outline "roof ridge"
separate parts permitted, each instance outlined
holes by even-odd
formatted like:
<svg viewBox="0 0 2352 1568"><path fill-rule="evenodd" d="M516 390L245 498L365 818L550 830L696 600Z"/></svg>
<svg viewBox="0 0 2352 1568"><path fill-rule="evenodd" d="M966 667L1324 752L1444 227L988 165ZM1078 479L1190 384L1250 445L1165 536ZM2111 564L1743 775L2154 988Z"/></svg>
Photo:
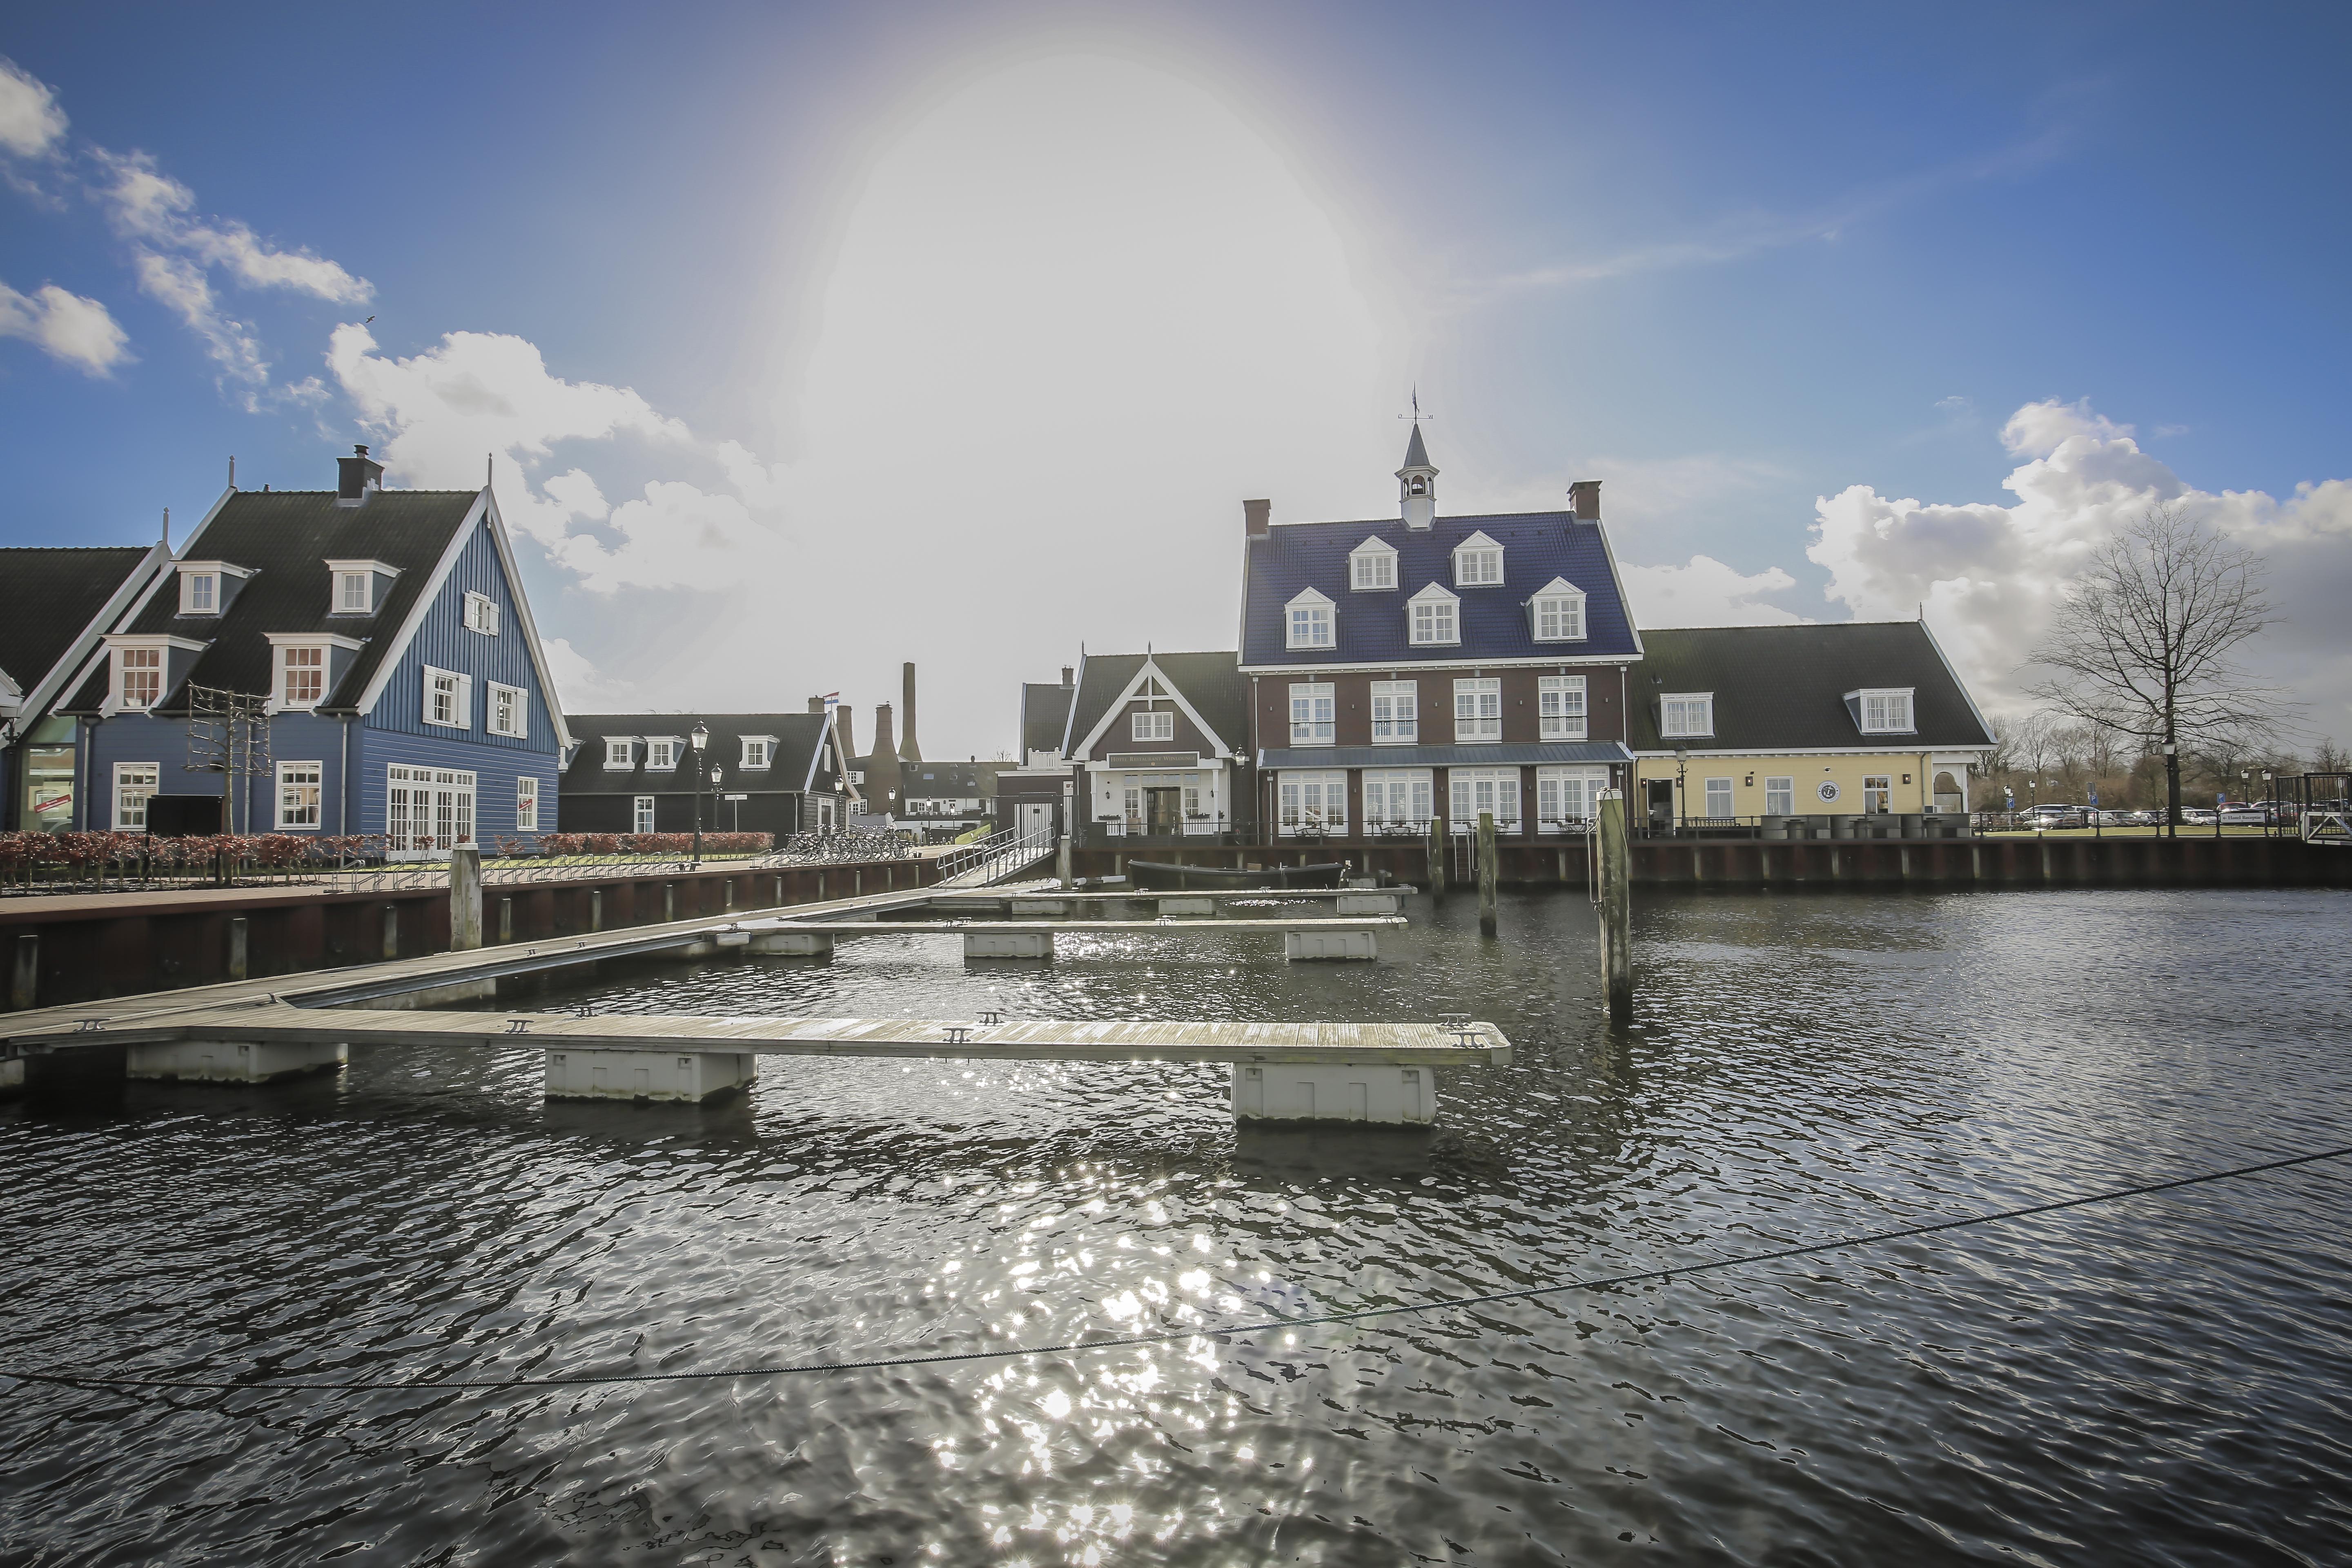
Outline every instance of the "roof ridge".
<svg viewBox="0 0 2352 1568"><path fill-rule="evenodd" d="M1433 523L1496 521L1517 518L1560 517L1580 521L1574 512L1565 508L1542 510L1513 511L1496 513L1438 514L1433 519ZM1275 520L1268 527L1276 529L1323 526L1372 527L1403 527L1402 519L1391 516L1370 519ZM1413 529L1414 533L1427 533L1429 529Z"/></svg>

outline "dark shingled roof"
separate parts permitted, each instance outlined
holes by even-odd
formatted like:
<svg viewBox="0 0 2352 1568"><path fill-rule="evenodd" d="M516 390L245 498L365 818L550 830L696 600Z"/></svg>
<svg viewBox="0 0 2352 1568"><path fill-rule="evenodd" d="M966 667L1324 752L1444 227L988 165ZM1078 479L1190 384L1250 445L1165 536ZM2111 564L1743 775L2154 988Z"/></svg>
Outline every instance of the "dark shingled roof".
<svg viewBox="0 0 2352 1568"><path fill-rule="evenodd" d="M1023 756L1024 761L1030 752L1040 751L1059 752L1076 688L1055 684L1023 683L1021 718Z"/></svg>
<svg viewBox="0 0 2352 1568"><path fill-rule="evenodd" d="M5 613L0 615L0 668L27 693L47 677L151 551L149 546L118 547L48 547L0 549L0 590L5 594Z"/></svg>
<svg viewBox="0 0 2352 1568"><path fill-rule="evenodd" d="M1644 658L1630 670L1629 747L1638 752L1687 747L1696 752L1883 749L1903 751L1988 746L1994 742L1963 687L1922 622L1907 621L1646 630ZM1870 688L1913 688L1915 735L1864 735L1844 694ZM1712 739L1663 740L1658 733L1662 694L1713 692L1716 734Z"/></svg>
<svg viewBox="0 0 2352 1568"><path fill-rule="evenodd" d="M172 635L211 644L189 670L192 683L266 695L273 687L272 651L267 634L323 632L365 642L320 712L349 711L373 679L453 539L480 499L479 491L378 490L358 507L338 507L336 491L271 490L232 494L185 544L181 559L225 562L254 572L218 616L180 616L176 573L170 573L125 632ZM399 571L370 616L331 615L331 559L373 559ZM72 706L84 712L97 709L108 691L103 671L84 683ZM164 715L185 712L184 682L149 710Z"/></svg>
<svg viewBox="0 0 2352 1568"><path fill-rule="evenodd" d="M1248 745L1246 690L1238 668L1238 655L1229 652L1087 655L1078 679L1074 718L1069 727L1069 744L1077 747L1140 670L1148 656L1213 731L1225 747L1238 750Z"/></svg>
<svg viewBox="0 0 2352 1568"><path fill-rule="evenodd" d="M902 764L901 799L935 798L985 798L995 794L994 776L1006 763L924 761L906 761Z"/></svg>
<svg viewBox="0 0 2352 1568"><path fill-rule="evenodd" d="M723 769L719 790L743 793L799 792L808 785L813 756L826 733L824 713L708 714L691 712L583 715L565 714L578 748L559 785L562 795L690 793L695 787L690 746L681 745L679 763L667 772L653 773L645 766L646 747L635 748L633 767L625 771L604 767L606 738L614 736L688 738L698 721L710 731L705 756ZM741 738L775 736L771 766L765 770L743 770ZM816 788L824 792L832 774L819 774Z"/></svg>

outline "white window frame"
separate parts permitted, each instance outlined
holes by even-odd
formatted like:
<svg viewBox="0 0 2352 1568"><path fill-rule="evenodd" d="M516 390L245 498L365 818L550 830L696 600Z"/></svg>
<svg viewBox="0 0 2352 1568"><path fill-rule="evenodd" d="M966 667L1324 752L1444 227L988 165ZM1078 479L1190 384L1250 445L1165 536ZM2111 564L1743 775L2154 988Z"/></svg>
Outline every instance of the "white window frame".
<svg viewBox="0 0 2352 1568"><path fill-rule="evenodd" d="M1394 591L1398 585L1398 552L1385 542L1370 537L1349 552L1349 584L1352 592Z"/></svg>
<svg viewBox="0 0 2352 1568"><path fill-rule="evenodd" d="M1454 682L1455 744L1499 743L1502 739L1502 712L1499 678L1456 678Z"/></svg>
<svg viewBox="0 0 2352 1568"><path fill-rule="evenodd" d="M1372 742L1377 745L1410 745L1418 743L1417 682L1412 680L1370 681L1369 689Z"/></svg>
<svg viewBox="0 0 2352 1568"><path fill-rule="evenodd" d="M1611 786L1608 767L1547 765L1536 769L1538 833L1583 833L1595 815L1600 793Z"/></svg>
<svg viewBox="0 0 2352 1568"><path fill-rule="evenodd" d="M365 615L373 613L374 573L363 571L339 571L334 574L333 605L331 613L341 615Z"/></svg>
<svg viewBox="0 0 2352 1568"><path fill-rule="evenodd" d="M486 732L508 738L527 739L529 731L529 696L527 689L493 681L486 681ZM501 697L511 700L512 728L504 728L499 723Z"/></svg>
<svg viewBox="0 0 2352 1568"><path fill-rule="evenodd" d="M1765 780L1765 816L1792 816L1797 814L1794 775L1780 776L1768 775Z"/></svg>
<svg viewBox="0 0 2352 1568"><path fill-rule="evenodd" d="M1863 780L1863 811L1864 815L1891 815L1893 803L1893 774L1880 775L1865 775ZM1877 798L1874 810L1874 797Z"/></svg>
<svg viewBox="0 0 2352 1568"><path fill-rule="evenodd" d="M112 767L112 827L117 831L143 831L147 826L147 799L160 792L161 763L152 762L117 762Z"/></svg>
<svg viewBox="0 0 2352 1568"><path fill-rule="evenodd" d="M1294 596L1285 606L1286 649L1330 649L1336 646L1336 607L1335 603L1311 587Z"/></svg>
<svg viewBox="0 0 2352 1568"><path fill-rule="evenodd" d="M1290 745L1295 746L1328 746L1336 743L1336 684L1331 682L1294 682L1289 684L1290 722Z"/></svg>
<svg viewBox="0 0 2352 1568"><path fill-rule="evenodd" d="M1360 773L1365 827L1426 824L1433 815L1433 773L1429 768L1412 769L1367 769Z"/></svg>
<svg viewBox="0 0 2352 1568"><path fill-rule="evenodd" d="M500 635L501 617L500 607L495 599L478 591L468 590L465 593L464 620L467 629L480 635L494 637Z"/></svg>
<svg viewBox="0 0 2352 1568"><path fill-rule="evenodd" d="M1706 808L1703 816L1708 819L1727 819L1736 816L1736 798L1735 781L1728 777L1708 777L1704 780L1703 797Z"/></svg>
<svg viewBox="0 0 2352 1568"><path fill-rule="evenodd" d="M422 720L427 725L438 728L471 731L470 676L427 665L424 667ZM445 694L451 698L454 718L436 717L436 697ZM442 681L451 683L444 688Z"/></svg>
<svg viewBox="0 0 2352 1568"><path fill-rule="evenodd" d="M1861 732L1867 734L1909 734L1916 732L1914 708L1914 689L1864 689L1854 694L1857 699L1856 719ZM1880 722L1872 722L1873 703L1880 704L1883 709L1899 702L1900 713L1882 712Z"/></svg>
<svg viewBox="0 0 2352 1568"><path fill-rule="evenodd" d="M1537 642L1564 642L1587 640L1586 611L1587 596L1581 589L1557 577L1529 600L1531 638ZM1555 623L1547 630L1547 616Z"/></svg>
<svg viewBox="0 0 2352 1568"><path fill-rule="evenodd" d="M1460 597L1434 582L1415 594L1407 603L1408 643L1415 647L1459 646L1461 639Z"/></svg>
<svg viewBox="0 0 2352 1568"><path fill-rule="evenodd" d="M320 643L288 643L278 645L276 650L276 696L278 706L283 709L303 710L313 709L324 700L332 662L326 644ZM293 694L297 655L315 655L318 691L307 700L299 699Z"/></svg>
<svg viewBox="0 0 2352 1568"><path fill-rule="evenodd" d="M1481 531L1459 542L1453 550L1454 586L1458 587L1500 586L1505 583L1504 547Z"/></svg>
<svg viewBox="0 0 2352 1568"><path fill-rule="evenodd" d="M647 737L646 741L646 767L647 771L674 772L678 765L681 752L688 749L680 740L675 737Z"/></svg>
<svg viewBox="0 0 2352 1568"><path fill-rule="evenodd" d="M519 774L517 778L515 827L518 832L535 833L539 831L538 816L540 798L540 779L530 774Z"/></svg>
<svg viewBox="0 0 2352 1568"><path fill-rule="evenodd" d="M318 761L288 761L276 763L277 805L276 827L278 832L320 831L323 825L323 763Z"/></svg>
<svg viewBox="0 0 2352 1568"><path fill-rule="evenodd" d="M161 700L169 663L164 647L119 647L113 649L115 694L119 706L125 710L144 711ZM152 665L141 664L136 668L142 676L152 669L154 679L154 690L142 701L132 699L131 676L133 668L128 658L132 654L153 659Z"/></svg>
<svg viewBox="0 0 2352 1568"><path fill-rule="evenodd" d="M633 798L632 822L634 833L645 834L656 832L656 797L652 795L637 795Z"/></svg>
<svg viewBox="0 0 2352 1568"><path fill-rule="evenodd" d="M1175 737L1175 712L1171 710L1137 710L1130 714L1130 740L1138 742L1172 741Z"/></svg>
<svg viewBox="0 0 2352 1568"><path fill-rule="evenodd" d="M1587 676L1579 674L1542 676L1538 679L1539 741L1547 742L1577 742L1588 739Z"/></svg>
<svg viewBox="0 0 2352 1568"><path fill-rule="evenodd" d="M1347 773L1342 770L1326 771L1283 769L1277 774L1278 830L1286 837L1310 832L1346 834L1349 822Z"/></svg>
<svg viewBox="0 0 2352 1568"><path fill-rule="evenodd" d="M436 858L456 846L476 842L477 774L470 771L390 764L386 767L386 855L393 859Z"/></svg>
<svg viewBox="0 0 2352 1568"><path fill-rule="evenodd" d="M1659 732L1662 739L1712 739L1715 732L1712 692L1661 694ZM1696 724L1688 709L1691 704L1698 705ZM1685 705L1680 720L1676 716L1676 704Z"/></svg>
<svg viewBox="0 0 2352 1568"><path fill-rule="evenodd" d="M1475 833L1479 811L1492 811L1498 834L1519 832L1521 784L1520 770L1514 766L1455 767L1449 770L1450 830L1454 833Z"/></svg>
<svg viewBox="0 0 2352 1568"><path fill-rule="evenodd" d="M775 742L772 736L742 736L740 740L741 753L740 763L740 769L753 771L766 770L772 765Z"/></svg>
<svg viewBox="0 0 2352 1568"><path fill-rule="evenodd" d="M180 615L215 616L221 613L222 574L216 571L183 571L179 576ZM209 604L198 604L199 597L209 597Z"/></svg>
<svg viewBox="0 0 2352 1568"><path fill-rule="evenodd" d="M632 771L635 764L635 737L608 737L604 739L605 752L604 766L607 771Z"/></svg>

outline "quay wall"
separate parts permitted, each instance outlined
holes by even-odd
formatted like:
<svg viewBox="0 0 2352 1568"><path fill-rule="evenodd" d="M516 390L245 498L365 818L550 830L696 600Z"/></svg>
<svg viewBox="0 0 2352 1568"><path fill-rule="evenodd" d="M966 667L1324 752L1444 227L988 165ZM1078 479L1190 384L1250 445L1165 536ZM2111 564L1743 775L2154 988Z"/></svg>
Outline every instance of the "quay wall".
<svg viewBox="0 0 2352 1568"><path fill-rule="evenodd" d="M1949 887L2025 889L2058 887L2352 887L2352 847L2307 845L2295 837L1996 837L1846 840L1636 839L1631 843L1631 878L1635 886L1870 889ZM1123 876L1129 859L1225 868L1348 861L1362 875L1384 870L1399 881L1426 887L1432 875L1427 850L1419 841L1334 840L1306 846L1167 847L1092 845L1073 851L1075 876ZM1557 844L1505 843L1497 845L1497 880L1517 887L1588 886L1587 850L1581 839ZM1470 887L1467 846L1456 844L1451 855L1450 888Z"/></svg>
<svg viewBox="0 0 2352 1568"><path fill-rule="evenodd" d="M298 886L85 896L31 895L0 900L0 962L12 974L0 1005L51 1006L98 998L230 981L235 920L245 921L246 978L304 973L448 951L451 901L446 886L374 890L331 890ZM483 886L483 947L755 910L929 885L939 879L935 861L923 858L804 867L624 870L608 877ZM31 999L14 983L26 936L36 938Z"/></svg>

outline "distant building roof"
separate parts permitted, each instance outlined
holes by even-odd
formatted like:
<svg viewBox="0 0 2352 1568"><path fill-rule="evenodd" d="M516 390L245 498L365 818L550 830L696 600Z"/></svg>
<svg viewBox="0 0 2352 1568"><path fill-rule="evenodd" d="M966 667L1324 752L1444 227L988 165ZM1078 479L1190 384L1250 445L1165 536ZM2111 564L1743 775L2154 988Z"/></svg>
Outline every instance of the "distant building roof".
<svg viewBox="0 0 2352 1568"><path fill-rule="evenodd" d="M1654 629L1644 633L1645 656L1630 673L1629 747L1638 752L1674 750L1755 752L1874 749L1906 751L1991 746L1993 739L1966 689L1922 621L1704 628ZM1867 689L1912 689L1914 733L1864 735L1846 695ZM1661 699L1666 694L1713 693L1713 738L1661 738Z"/></svg>
<svg viewBox="0 0 2352 1568"><path fill-rule="evenodd" d="M1055 684L1024 683L1022 687L1021 717L1023 757L1036 752L1058 752L1061 749L1076 687Z"/></svg>
<svg viewBox="0 0 2352 1568"><path fill-rule="evenodd" d="M26 694L32 694L60 661L70 657L107 605L156 550L154 546L0 548L0 672Z"/></svg>
<svg viewBox="0 0 2352 1568"><path fill-rule="evenodd" d="M1157 653L1086 656L1079 676L1068 731L1070 746L1078 747L1117 701L1149 659L1195 710L1229 752L1244 747L1248 740L1246 692L1234 652Z"/></svg>
<svg viewBox="0 0 2352 1568"><path fill-rule="evenodd" d="M703 766L706 773L713 762L722 770L719 791L742 793L797 792L813 787L829 794L834 775L818 767L818 749L827 736L826 715L808 712L706 714L692 712L568 715L572 733L580 743L560 783L562 795L629 795L691 792L696 786L690 747L684 743L699 722L709 731ZM677 764L666 771L646 768L646 747L634 746L630 769L607 768L607 739L671 737L681 742ZM743 742L746 737L773 739L770 765L763 770L742 767Z"/></svg>
<svg viewBox="0 0 2352 1568"><path fill-rule="evenodd" d="M1411 530L1399 519L1280 524L1245 541L1241 668L1248 671L1381 663L1570 662L1638 658L1642 646L1624 605L1610 549L1600 525L1565 511L1437 517L1429 530ZM1585 637L1574 642L1536 642L1528 601L1558 577L1585 595ZM1459 646L1415 646L1408 640L1412 597L1433 583L1458 595ZM1286 647L1286 605L1308 588L1333 601L1333 644L1328 649ZM1481 531L1504 549L1503 582L1496 586L1454 586L1454 549ZM1370 538L1397 552L1393 589L1353 591L1349 554Z"/></svg>
<svg viewBox="0 0 2352 1568"><path fill-rule="evenodd" d="M1007 763L969 762L942 762L927 760L902 763L901 797L907 800L931 798L984 798L995 794L995 776Z"/></svg>

